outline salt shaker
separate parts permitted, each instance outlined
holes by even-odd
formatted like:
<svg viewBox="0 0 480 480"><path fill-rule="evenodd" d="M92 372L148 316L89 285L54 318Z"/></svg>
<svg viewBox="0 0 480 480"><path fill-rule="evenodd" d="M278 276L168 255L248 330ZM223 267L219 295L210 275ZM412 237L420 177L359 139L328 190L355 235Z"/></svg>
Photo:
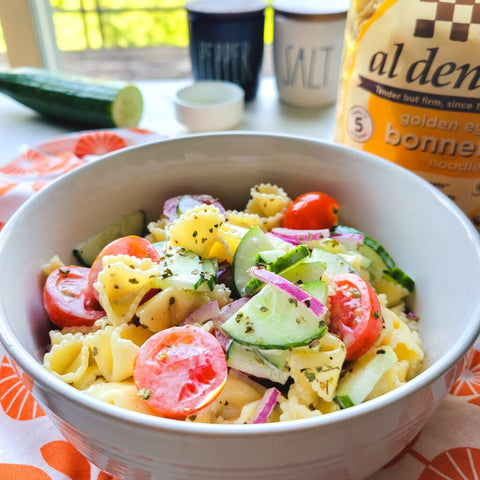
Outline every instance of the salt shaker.
<svg viewBox="0 0 480 480"><path fill-rule="evenodd" d="M285 103L301 107L321 107L334 103L336 99L341 64L346 16L349 6L349 0L298 0L294 3L289 0L275 0L272 5L274 10L274 31L273 54L276 83L280 100Z"/></svg>

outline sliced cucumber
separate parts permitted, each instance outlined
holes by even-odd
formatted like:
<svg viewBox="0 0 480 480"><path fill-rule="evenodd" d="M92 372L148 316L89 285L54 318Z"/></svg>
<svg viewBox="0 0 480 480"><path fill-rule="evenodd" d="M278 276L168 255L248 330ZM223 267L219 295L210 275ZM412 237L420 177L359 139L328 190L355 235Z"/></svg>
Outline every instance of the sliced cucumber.
<svg viewBox="0 0 480 480"><path fill-rule="evenodd" d="M285 251L280 249L274 249L272 250L268 250L259 252L257 255L255 259L255 263L261 265L266 265L271 263L279 257L285 254Z"/></svg>
<svg viewBox="0 0 480 480"><path fill-rule="evenodd" d="M310 261L319 262L325 263L326 267L326 272L329 276L333 276L337 274L346 273L358 273L353 266L340 256L334 253L324 250L320 248L313 248L310 258Z"/></svg>
<svg viewBox="0 0 480 480"><path fill-rule="evenodd" d="M387 299L387 306L390 307L397 305L401 300L409 295L410 291L395 280L387 274L383 273L378 277L371 277L371 283L378 295L379 294L384 294Z"/></svg>
<svg viewBox="0 0 480 480"><path fill-rule="evenodd" d="M136 127L143 112L143 101L141 93L137 87L121 81L103 81L89 77L51 71L44 69L29 67L22 67L0 72L0 91L26 106L52 119L70 122L81 126L97 128L120 127Z"/></svg>
<svg viewBox="0 0 480 480"><path fill-rule="evenodd" d="M91 236L74 247L73 253L77 260L87 267L91 266L99 253L105 246L114 240L123 236L131 235L144 236L146 225L146 216L144 210L139 210L130 214L124 215L120 219L103 230Z"/></svg>
<svg viewBox="0 0 480 480"><path fill-rule="evenodd" d="M163 240L165 241L160 241L152 243L152 245L157 251L161 256L164 256L167 252L170 247L169 241L167 240Z"/></svg>
<svg viewBox="0 0 480 480"><path fill-rule="evenodd" d="M242 238L236 249L233 260L233 277L235 287L239 295L244 296L244 288L245 286L251 278L248 272L249 272L250 268L256 264L255 262L258 252L266 250L270 250L274 249L273 245L263 231L257 226L255 226L250 228Z"/></svg>
<svg viewBox="0 0 480 480"><path fill-rule="evenodd" d="M369 269L371 272L373 277L381 277L384 272L388 275L396 282L407 289L411 293L414 289L415 283L413 279L400 269L396 265L394 260L386 249L377 241L352 227L339 225L333 228L335 233L356 233L364 236L364 242L358 248L359 253L371 260L372 265Z"/></svg>
<svg viewBox="0 0 480 480"><path fill-rule="evenodd" d="M385 257L383 257L373 248L369 245L363 244L358 247L358 252L365 257L371 260L371 265L377 269L381 271L385 271L389 268L387 264L384 260ZM391 264L391 262L388 263Z"/></svg>
<svg viewBox="0 0 480 480"><path fill-rule="evenodd" d="M152 283L152 287L163 289L170 287L177 289L197 290L204 291L213 290L217 280L216 273L218 269L218 265L215 259L202 258L193 252L181 247L169 247L163 258L160 262L162 272L158 278Z"/></svg>
<svg viewBox="0 0 480 480"><path fill-rule="evenodd" d="M287 272L292 268L309 257L310 253L307 247L302 245L300 245L295 247L291 250L278 257L266 266L266 269L274 273L282 275ZM244 287L244 292L245 296L252 296L263 286L263 282L255 278L251 278ZM256 258L258 260L258 254Z"/></svg>
<svg viewBox="0 0 480 480"><path fill-rule="evenodd" d="M277 368L284 369L291 349L258 349L260 355L264 358L270 363L277 367Z"/></svg>
<svg viewBox="0 0 480 480"><path fill-rule="evenodd" d="M359 247L359 252L363 254L368 258L370 258L380 269L382 264L385 265L385 269L389 269L395 266L394 260L383 246L375 240L356 229L348 226L339 225L333 228L335 233L352 233L359 234L364 236L364 241ZM366 253L362 253L362 248ZM373 253L370 251L373 250Z"/></svg>
<svg viewBox="0 0 480 480"><path fill-rule="evenodd" d="M360 359L350 365L347 373L340 380L337 387L335 399L342 409L361 404L373 389L385 372L395 364L399 360L391 347L384 346L377 349L374 354L366 359Z"/></svg>
<svg viewBox="0 0 480 480"><path fill-rule="evenodd" d="M282 274L283 277L293 283L299 285L309 282L317 281L321 280L322 276L326 269L326 263L318 261L307 261L309 262L304 262L297 265Z"/></svg>
<svg viewBox="0 0 480 480"><path fill-rule="evenodd" d="M303 245L299 245L283 255L277 258L267 266L267 269L275 273L285 272L292 268L300 262L309 257L310 253L309 249Z"/></svg>
<svg viewBox="0 0 480 480"><path fill-rule="evenodd" d="M267 360L259 351L256 347L245 345L232 341L227 351L226 357L228 366L234 368L247 374L260 378L264 378L281 384L285 384L289 377L288 371L279 368Z"/></svg>
<svg viewBox="0 0 480 480"><path fill-rule="evenodd" d="M328 288L326 283L322 281L318 280L319 281L313 281L305 282L302 286L302 288L322 303L326 304L328 297Z"/></svg>
<svg viewBox="0 0 480 480"><path fill-rule="evenodd" d="M305 307L294 302L289 296L266 284L260 291L222 325L222 329L236 341L243 344L256 346L263 349L284 349L308 344L311 340L322 337L327 331L325 323ZM327 302L327 286L322 282L313 282L302 286L306 290L313 296L323 303Z"/></svg>
<svg viewBox="0 0 480 480"><path fill-rule="evenodd" d="M397 267L396 266L385 273L390 277L404 287L411 293L414 289L415 283L413 279L408 276L407 274Z"/></svg>
<svg viewBox="0 0 480 480"><path fill-rule="evenodd" d="M345 260L354 268L358 271L364 270L368 270L372 265L372 261L368 258L358 252L354 251L353 252L343 253L336 253Z"/></svg>

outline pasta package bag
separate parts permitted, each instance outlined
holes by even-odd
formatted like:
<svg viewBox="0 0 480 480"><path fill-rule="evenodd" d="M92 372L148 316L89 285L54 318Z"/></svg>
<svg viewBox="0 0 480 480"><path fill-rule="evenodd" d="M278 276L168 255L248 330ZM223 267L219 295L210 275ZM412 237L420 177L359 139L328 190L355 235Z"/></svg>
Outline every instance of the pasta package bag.
<svg viewBox="0 0 480 480"><path fill-rule="evenodd" d="M455 202L463 210L476 226L480 229L480 55L480 0L352 0L348 14L345 36L343 65L337 105L336 141L380 156L415 172L437 187Z"/></svg>

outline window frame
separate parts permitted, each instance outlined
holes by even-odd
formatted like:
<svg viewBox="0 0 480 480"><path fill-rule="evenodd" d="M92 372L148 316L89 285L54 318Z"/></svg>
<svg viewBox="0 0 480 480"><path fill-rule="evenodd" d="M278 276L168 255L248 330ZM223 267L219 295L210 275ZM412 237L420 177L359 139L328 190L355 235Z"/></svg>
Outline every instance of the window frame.
<svg viewBox="0 0 480 480"><path fill-rule="evenodd" d="M62 65L55 34L51 7L48 0L16 0L14 1L0 1L0 15L5 43L7 48L7 55L11 67L26 66L41 67L53 70L62 70Z"/></svg>

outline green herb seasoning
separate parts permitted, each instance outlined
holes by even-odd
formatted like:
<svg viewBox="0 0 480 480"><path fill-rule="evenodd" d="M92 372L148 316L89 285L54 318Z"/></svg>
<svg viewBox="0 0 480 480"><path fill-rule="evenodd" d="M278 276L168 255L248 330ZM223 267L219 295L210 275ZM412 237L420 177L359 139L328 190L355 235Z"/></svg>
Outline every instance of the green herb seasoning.
<svg viewBox="0 0 480 480"><path fill-rule="evenodd" d="M147 400L151 397L152 391L152 390L144 388L138 391L137 396L141 397L141 399L146 401Z"/></svg>

